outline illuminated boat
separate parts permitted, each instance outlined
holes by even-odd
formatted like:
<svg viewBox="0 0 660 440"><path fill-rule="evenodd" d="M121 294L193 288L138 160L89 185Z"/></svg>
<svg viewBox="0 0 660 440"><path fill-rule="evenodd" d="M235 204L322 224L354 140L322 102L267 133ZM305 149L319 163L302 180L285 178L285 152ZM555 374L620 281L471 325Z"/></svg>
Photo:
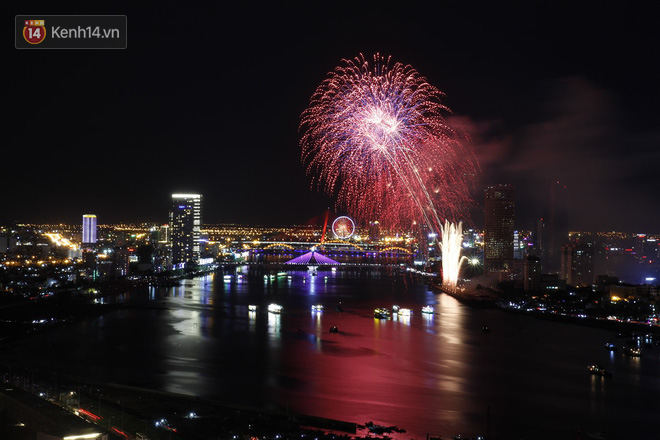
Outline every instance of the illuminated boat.
<svg viewBox="0 0 660 440"><path fill-rule="evenodd" d="M268 306L268 312L276 314L282 313L281 312L283 308L281 305L275 304L273 303Z"/></svg>
<svg viewBox="0 0 660 440"><path fill-rule="evenodd" d="M400 307L399 305L393 305L392 308L392 313L394 314L398 314Z"/></svg>
<svg viewBox="0 0 660 440"><path fill-rule="evenodd" d="M257 305L248 305L248 311L252 312L256 312L257 310Z"/></svg>
<svg viewBox="0 0 660 440"><path fill-rule="evenodd" d="M322 312L324 308L324 306L322 305L312 305L311 307L311 311L314 312Z"/></svg>
<svg viewBox="0 0 660 440"><path fill-rule="evenodd" d="M608 342L605 344L605 348L610 351L614 351L618 350L617 346L615 344Z"/></svg>
<svg viewBox="0 0 660 440"><path fill-rule="evenodd" d="M599 365L595 364L597 365L592 365L588 366L588 370L590 374L604 377L611 377L612 375L613 374Z"/></svg>
<svg viewBox="0 0 660 440"><path fill-rule="evenodd" d="M405 308L400 308L398 312L398 315L401 316L410 316L412 312L411 309Z"/></svg>
<svg viewBox="0 0 660 440"><path fill-rule="evenodd" d="M374 311L374 317L378 319L387 319L391 316L390 315L389 311L385 308L376 308Z"/></svg>
<svg viewBox="0 0 660 440"><path fill-rule="evenodd" d="M628 347L624 347L624 353L629 356L634 357L639 357L642 355L642 351L640 348Z"/></svg>
<svg viewBox="0 0 660 440"><path fill-rule="evenodd" d="M434 314L434 307L429 305L422 307L422 313L427 314Z"/></svg>

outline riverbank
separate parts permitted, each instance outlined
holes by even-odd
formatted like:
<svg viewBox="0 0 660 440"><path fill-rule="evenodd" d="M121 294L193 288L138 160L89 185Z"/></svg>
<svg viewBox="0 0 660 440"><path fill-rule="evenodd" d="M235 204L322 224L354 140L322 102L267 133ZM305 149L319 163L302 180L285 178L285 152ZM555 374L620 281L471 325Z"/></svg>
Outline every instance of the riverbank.
<svg viewBox="0 0 660 440"><path fill-rule="evenodd" d="M140 434L152 440L182 439L191 440L230 440L254 438L269 439L299 439L307 437L328 440L360 438L358 432L367 428L354 423L294 413L286 409L263 409L223 403L180 394L118 384L105 384L76 380L62 375L52 376L46 372L8 367L3 376L3 383L14 388L19 388L44 399L44 405L52 404L66 409L108 433L110 439L136 439ZM12 416L12 407L0 414L0 433L10 429L16 420Z"/></svg>
<svg viewBox="0 0 660 440"><path fill-rule="evenodd" d="M660 336L660 326L637 322L625 321L617 319L610 319L584 315L574 315L563 313L556 313L551 311L535 310L525 310L508 307L503 306L500 299L495 292L489 291L474 292L466 291L452 291L436 284L431 284L432 288L441 293L445 294L454 298L461 303L476 308L483 308L496 309L510 313L523 314L546 320L593 327L627 333L640 333L645 334L650 333L656 336Z"/></svg>
<svg viewBox="0 0 660 440"><path fill-rule="evenodd" d="M454 290L447 289L443 286L436 283L430 283L432 288L437 291L448 295L454 298L461 303L472 307L481 308L501 308L497 305L498 297L493 292L487 291L474 292Z"/></svg>

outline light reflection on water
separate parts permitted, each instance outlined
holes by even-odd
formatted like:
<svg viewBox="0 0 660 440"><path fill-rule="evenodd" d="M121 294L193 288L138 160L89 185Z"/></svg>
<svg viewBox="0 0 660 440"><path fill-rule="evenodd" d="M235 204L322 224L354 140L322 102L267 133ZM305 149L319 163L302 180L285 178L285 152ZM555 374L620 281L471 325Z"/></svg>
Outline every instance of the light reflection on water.
<svg viewBox="0 0 660 440"><path fill-rule="evenodd" d="M394 320L399 322L404 325L408 325L408 327L411 323L411 316L409 315L403 315L399 313L400 314L394 314L393 319Z"/></svg>
<svg viewBox="0 0 660 440"><path fill-rule="evenodd" d="M173 328L180 333L187 336L200 336L202 332L202 320L199 311L180 309L174 309L171 313L176 320L172 325Z"/></svg>
<svg viewBox="0 0 660 440"><path fill-rule="evenodd" d="M262 272L252 273L243 267L241 283L233 272L229 281L218 275L183 281L180 287L147 289L142 299L157 307L129 309L56 330L53 334L36 336L23 346L22 362L61 362L66 370L84 376L87 356L96 359L94 373L108 382L142 383L156 388L220 400L229 398L248 405L289 405L293 411L360 423L368 421L407 428L406 438L425 438L426 433L448 437L460 433L464 435L486 434L488 419L493 433L500 438L575 438L575 431L607 431L624 439L660 428L655 415L660 409L657 399L638 400L640 395L660 395L660 364L657 351L650 350L641 358L629 358L620 353L606 353L602 345L613 336L607 331L543 321L526 316L466 307L447 295L432 293L425 285L404 277L367 272L321 272L316 277L305 271L290 271L291 279L264 280ZM373 319L373 307L396 304L413 309L412 315L385 320ZM585 367L599 360L615 377L609 381L588 374ZM626 431L616 427L620 420L644 420L644 432L639 424L630 423ZM285 306L281 315L266 312L272 301ZM421 314L421 307L428 304L435 306L434 315ZM325 305L323 313L310 313L312 303ZM118 347L122 347L122 354L100 363ZM247 312L248 303L260 306L256 312ZM492 328L492 333L481 332L484 324ZM330 326L337 326L340 333L329 333ZM341 301L343 313L335 309Z"/></svg>

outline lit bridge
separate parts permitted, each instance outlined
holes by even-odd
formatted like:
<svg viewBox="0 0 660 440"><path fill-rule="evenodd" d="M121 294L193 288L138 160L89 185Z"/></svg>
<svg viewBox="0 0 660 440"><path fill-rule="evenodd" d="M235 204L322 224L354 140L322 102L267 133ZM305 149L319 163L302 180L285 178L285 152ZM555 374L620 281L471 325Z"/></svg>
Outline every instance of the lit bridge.
<svg viewBox="0 0 660 440"><path fill-rule="evenodd" d="M366 243L357 243L339 240L328 240L323 243L307 242L291 242L279 241L275 242L261 241L244 242L244 250L249 252L248 261L259 263L286 263L296 259L289 264L309 264L310 259L319 261L319 264L340 264L344 265L381 264L397 264L411 262L414 256L413 251L401 246Z"/></svg>

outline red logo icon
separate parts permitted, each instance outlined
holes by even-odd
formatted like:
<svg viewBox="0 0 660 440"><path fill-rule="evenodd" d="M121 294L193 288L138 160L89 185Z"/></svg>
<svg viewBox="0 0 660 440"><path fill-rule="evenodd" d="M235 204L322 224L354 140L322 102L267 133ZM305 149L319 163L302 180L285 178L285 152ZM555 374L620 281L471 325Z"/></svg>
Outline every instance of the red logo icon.
<svg viewBox="0 0 660 440"><path fill-rule="evenodd" d="M31 44L38 44L45 40L46 35L46 31L45 24L44 20L25 20L24 24L23 35L26 41Z"/></svg>

